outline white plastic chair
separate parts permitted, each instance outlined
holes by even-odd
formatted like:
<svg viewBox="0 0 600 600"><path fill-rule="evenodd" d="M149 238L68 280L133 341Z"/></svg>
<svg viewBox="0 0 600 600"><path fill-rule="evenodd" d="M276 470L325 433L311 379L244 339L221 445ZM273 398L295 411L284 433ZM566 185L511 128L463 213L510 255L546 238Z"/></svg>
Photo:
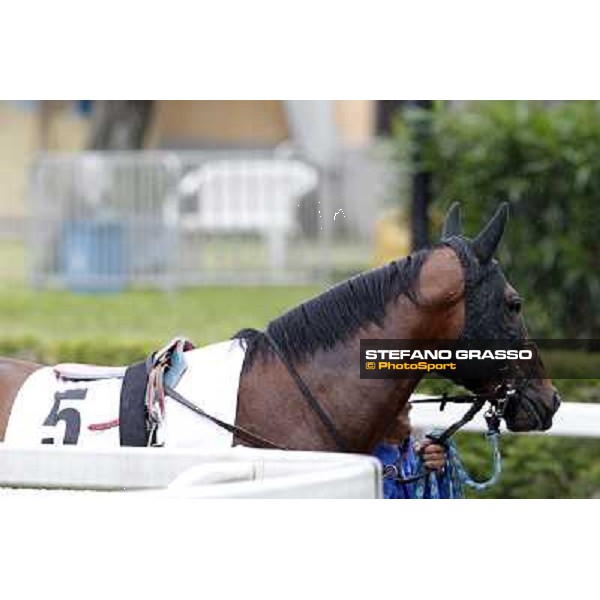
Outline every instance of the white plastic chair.
<svg viewBox="0 0 600 600"><path fill-rule="evenodd" d="M268 248L270 268L274 274L282 271L286 261L286 237L296 230L295 210L299 199L316 188L318 183L318 175L315 169L304 163L294 160L272 159L240 160L218 160L207 162L201 167L187 174L181 181L178 188L180 198L193 198L192 204L184 209L180 204L178 219L181 230L189 232L225 233L257 233L265 238Z"/></svg>

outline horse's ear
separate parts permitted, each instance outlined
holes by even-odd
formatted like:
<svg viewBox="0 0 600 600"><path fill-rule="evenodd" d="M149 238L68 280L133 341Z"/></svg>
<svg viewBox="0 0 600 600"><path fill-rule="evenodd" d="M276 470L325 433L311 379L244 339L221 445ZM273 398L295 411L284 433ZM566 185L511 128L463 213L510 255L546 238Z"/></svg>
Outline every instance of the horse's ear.
<svg viewBox="0 0 600 600"><path fill-rule="evenodd" d="M508 214L509 206L507 202L503 202L500 206L490 221L479 235L472 241L472 248L475 254L481 263L485 263L489 261L494 254L502 235L508 219Z"/></svg>
<svg viewBox="0 0 600 600"><path fill-rule="evenodd" d="M448 211L445 218L442 231L442 241L453 236L457 236L461 234L461 222L460 205L458 202L454 202Z"/></svg>

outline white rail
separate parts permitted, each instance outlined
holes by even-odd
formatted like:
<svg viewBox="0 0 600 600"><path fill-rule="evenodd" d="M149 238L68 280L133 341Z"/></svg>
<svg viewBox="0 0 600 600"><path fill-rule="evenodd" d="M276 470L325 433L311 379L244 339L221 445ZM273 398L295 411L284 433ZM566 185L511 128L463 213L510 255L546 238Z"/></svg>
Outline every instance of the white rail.
<svg viewBox="0 0 600 600"><path fill-rule="evenodd" d="M563 402L556 415L551 430L533 435L547 435L556 436L587 437L600 438L600 405L587 403ZM448 404L443 411L439 411L439 404L415 404L410 414L412 426L424 430L439 427L446 427L459 419L466 411L465 405L458 405ZM482 413L480 413L462 429L466 431L482 432L486 430L486 425ZM416 393L412 398L421 398L426 396Z"/></svg>
<svg viewBox="0 0 600 600"><path fill-rule="evenodd" d="M114 450L94 451L70 447L18 448L0 445L0 495L64 493L75 494L85 491L98 491L121 497L126 493L135 495L186 498L378 498L383 494L380 463L372 457L330 453L306 452L290 452L239 448L214 453L180 449L118 448ZM600 437L600 405L563 402L550 431L533 435ZM465 411L465 406L449 405L441 413L437 405L419 404L412 409L411 418L414 427L423 430L446 426L457 420ZM466 431L486 431L483 416L479 415L464 427Z"/></svg>
<svg viewBox="0 0 600 600"><path fill-rule="evenodd" d="M365 456L311 452L291 452L238 448L214 453L180 449L118 448L114 450L92 451L72 447L38 448L0 447L0 488L4 488L0 495L18 493L22 490L91 490L115 493L132 492L169 497L222 498L380 498L382 489L380 464L376 459Z"/></svg>

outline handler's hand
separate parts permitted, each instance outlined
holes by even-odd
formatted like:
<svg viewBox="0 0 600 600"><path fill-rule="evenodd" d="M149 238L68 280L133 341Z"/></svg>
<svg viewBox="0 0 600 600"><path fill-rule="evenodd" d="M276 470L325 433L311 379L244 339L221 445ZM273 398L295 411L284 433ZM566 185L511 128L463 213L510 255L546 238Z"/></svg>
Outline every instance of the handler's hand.
<svg viewBox="0 0 600 600"><path fill-rule="evenodd" d="M417 452L421 454L425 466L428 470L441 472L444 468L446 459L445 456L445 452L444 447L428 439L425 439L417 444Z"/></svg>

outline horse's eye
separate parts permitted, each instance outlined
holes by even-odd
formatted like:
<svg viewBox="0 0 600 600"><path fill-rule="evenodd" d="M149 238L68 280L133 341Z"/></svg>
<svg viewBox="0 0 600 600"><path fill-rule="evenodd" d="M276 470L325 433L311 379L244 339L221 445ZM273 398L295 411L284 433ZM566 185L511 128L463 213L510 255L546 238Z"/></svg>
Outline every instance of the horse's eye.
<svg viewBox="0 0 600 600"><path fill-rule="evenodd" d="M522 302L520 298L513 298L508 301L508 307L510 311L518 314L521 310Z"/></svg>

